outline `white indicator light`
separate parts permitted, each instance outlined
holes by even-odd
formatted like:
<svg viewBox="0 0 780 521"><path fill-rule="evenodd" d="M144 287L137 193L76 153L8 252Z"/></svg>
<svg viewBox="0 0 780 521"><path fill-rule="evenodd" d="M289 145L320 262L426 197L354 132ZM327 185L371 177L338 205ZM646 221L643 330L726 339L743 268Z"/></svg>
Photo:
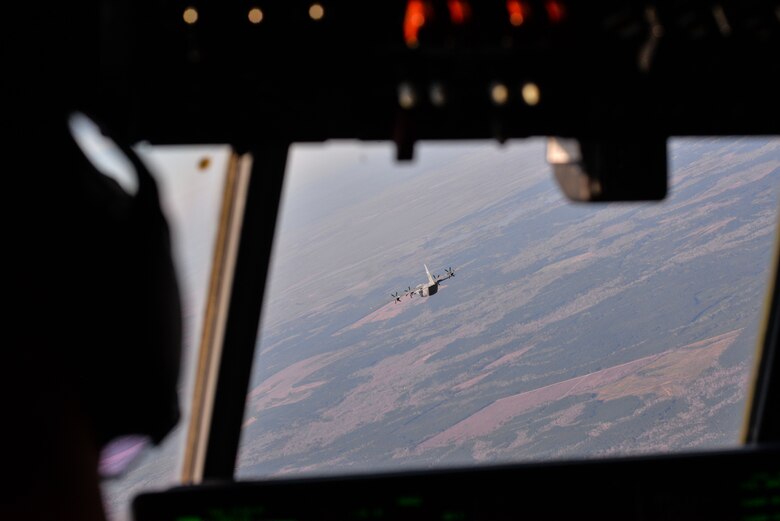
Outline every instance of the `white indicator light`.
<svg viewBox="0 0 780 521"><path fill-rule="evenodd" d="M198 19L198 10L193 7L187 7L183 13L183 19L186 24L192 25L196 23Z"/></svg>
<svg viewBox="0 0 780 521"><path fill-rule="evenodd" d="M321 20L324 16L324 9L322 5L318 3L313 3L309 9L309 15L311 19L317 21Z"/></svg>
<svg viewBox="0 0 780 521"><path fill-rule="evenodd" d="M502 83L496 83L492 85L490 92L491 98L494 104L498 105L502 105L506 104L508 100L509 94L507 87Z"/></svg>
<svg viewBox="0 0 780 521"><path fill-rule="evenodd" d="M255 7L249 10L248 17L249 21L253 24L258 24L262 22L264 15L262 9Z"/></svg>
<svg viewBox="0 0 780 521"><path fill-rule="evenodd" d="M538 87L535 83L531 82L524 84L521 91L522 97L525 103L530 106L534 106L538 104L540 100L540 91Z"/></svg>
<svg viewBox="0 0 780 521"><path fill-rule="evenodd" d="M416 98L415 93L412 87L408 83L404 83L399 86L398 93L398 101L401 108L406 109L410 109L414 107L416 103Z"/></svg>

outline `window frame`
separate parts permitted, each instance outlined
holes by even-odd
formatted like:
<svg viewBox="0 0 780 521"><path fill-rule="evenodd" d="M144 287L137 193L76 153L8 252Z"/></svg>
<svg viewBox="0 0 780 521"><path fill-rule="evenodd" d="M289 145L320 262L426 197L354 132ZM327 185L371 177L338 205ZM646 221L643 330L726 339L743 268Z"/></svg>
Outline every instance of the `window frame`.
<svg viewBox="0 0 780 521"><path fill-rule="evenodd" d="M221 345L217 359L211 358L218 375L209 395L203 394L201 398L209 401L211 412L190 425L190 432L197 429L204 455L200 466L192 466L190 450L185 460L185 466L195 470L184 476L184 482L191 483L214 480L234 480L241 433L260 324L260 319L287 162L290 142L269 142L251 149L252 161L237 247L233 257L234 269L229 295L219 304L227 308L223 333L218 340ZM750 382L741 442L744 449L780 441L780 431L777 418L772 412L780 410L777 346L780 341L780 288L778 284L780 264L780 234L776 232L771 276L764 304L762 328Z"/></svg>

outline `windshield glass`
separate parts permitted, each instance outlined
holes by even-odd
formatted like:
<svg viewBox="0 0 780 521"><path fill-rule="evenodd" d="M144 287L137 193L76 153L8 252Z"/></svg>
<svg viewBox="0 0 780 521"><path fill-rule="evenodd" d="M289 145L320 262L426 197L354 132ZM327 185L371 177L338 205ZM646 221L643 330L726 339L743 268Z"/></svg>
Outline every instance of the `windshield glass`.
<svg viewBox="0 0 780 521"><path fill-rule="evenodd" d="M674 139L669 142L670 196L661 203L576 205L563 199L544 160L544 141L537 139L506 143L422 144L412 165L393 162L391 145L344 143L296 146L291 151L236 474L243 478L291 474L333 474L725 447L739 444L775 235L780 146L777 140L756 138L722 139Z"/></svg>

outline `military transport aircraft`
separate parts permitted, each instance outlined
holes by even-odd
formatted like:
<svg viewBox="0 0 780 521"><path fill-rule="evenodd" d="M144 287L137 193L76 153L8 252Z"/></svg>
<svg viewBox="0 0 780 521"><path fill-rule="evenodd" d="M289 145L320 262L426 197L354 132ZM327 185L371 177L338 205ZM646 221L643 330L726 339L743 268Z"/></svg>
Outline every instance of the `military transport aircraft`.
<svg viewBox="0 0 780 521"><path fill-rule="evenodd" d="M439 283L455 276L454 268L450 267L445 269L445 276L436 275L432 275L426 265L424 264L425 271L428 279L427 283L420 284L413 288L411 286L407 288L401 296L398 292L391 294L396 303L400 302L402 296L409 296L411 299L415 294L423 297L431 296L437 293Z"/></svg>

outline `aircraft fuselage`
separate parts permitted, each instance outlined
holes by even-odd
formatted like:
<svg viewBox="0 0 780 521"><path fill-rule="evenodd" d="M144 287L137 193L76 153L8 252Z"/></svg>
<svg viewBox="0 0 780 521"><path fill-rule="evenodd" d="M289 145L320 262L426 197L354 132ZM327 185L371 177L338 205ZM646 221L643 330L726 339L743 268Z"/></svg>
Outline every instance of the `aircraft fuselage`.
<svg viewBox="0 0 780 521"><path fill-rule="evenodd" d="M438 282L433 282L435 283L430 283L417 286L413 292L420 296L426 297L431 296L437 293L438 289Z"/></svg>

